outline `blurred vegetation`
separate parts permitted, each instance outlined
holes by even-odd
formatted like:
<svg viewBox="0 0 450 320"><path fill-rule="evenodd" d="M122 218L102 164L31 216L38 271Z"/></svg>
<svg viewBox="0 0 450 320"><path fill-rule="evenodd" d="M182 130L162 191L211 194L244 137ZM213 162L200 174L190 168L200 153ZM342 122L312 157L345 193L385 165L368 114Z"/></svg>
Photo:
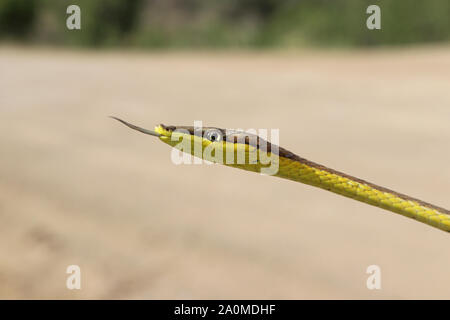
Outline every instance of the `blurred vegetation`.
<svg viewBox="0 0 450 320"><path fill-rule="evenodd" d="M362 46L395 45L436 42L448 42L450 38L450 0L238 0L41 0L0 0L0 39L4 41L17 41L58 45L108 47L112 46L135 47L246 47L322 46ZM366 25L366 8L371 4L378 4L381 8L382 30L367 30ZM66 25L66 8L73 3L81 7L81 30L67 30Z"/></svg>

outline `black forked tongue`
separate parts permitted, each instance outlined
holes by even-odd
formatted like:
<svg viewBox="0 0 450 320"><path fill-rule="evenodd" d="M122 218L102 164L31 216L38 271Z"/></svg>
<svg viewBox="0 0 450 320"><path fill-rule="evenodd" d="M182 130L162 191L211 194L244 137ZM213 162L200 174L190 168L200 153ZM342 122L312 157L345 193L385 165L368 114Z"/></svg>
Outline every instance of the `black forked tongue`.
<svg viewBox="0 0 450 320"><path fill-rule="evenodd" d="M154 131L145 129L134 125L127 122L116 117L113 116L109 116L112 118L120 122L128 127L132 129L143 133L146 134L158 137L162 136L160 134Z"/></svg>

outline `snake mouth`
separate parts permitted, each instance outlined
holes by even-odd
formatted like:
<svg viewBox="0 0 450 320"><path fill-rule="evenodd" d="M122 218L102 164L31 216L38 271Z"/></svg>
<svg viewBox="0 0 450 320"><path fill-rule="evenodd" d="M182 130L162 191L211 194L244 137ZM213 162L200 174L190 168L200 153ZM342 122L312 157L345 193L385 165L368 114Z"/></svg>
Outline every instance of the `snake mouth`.
<svg viewBox="0 0 450 320"><path fill-rule="evenodd" d="M171 137L173 132L176 128L172 126L166 126L162 124L159 124L161 125L155 127L155 131L158 135L159 134L160 139L164 139L169 138Z"/></svg>
<svg viewBox="0 0 450 320"><path fill-rule="evenodd" d="M156 136L157 137L161 137L162 135L161 133L154 131L142 128L129 123L116 117L112 116L109 116L112 118L120 122L128 127L132 129L148 135ZM155 128L158 129L159 127Z"/></svg>

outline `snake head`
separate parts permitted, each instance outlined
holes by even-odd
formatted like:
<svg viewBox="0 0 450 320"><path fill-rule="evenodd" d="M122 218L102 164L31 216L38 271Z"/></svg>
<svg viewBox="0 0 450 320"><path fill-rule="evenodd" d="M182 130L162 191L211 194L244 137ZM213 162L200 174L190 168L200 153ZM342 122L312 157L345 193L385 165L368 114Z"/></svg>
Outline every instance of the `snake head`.
<svg viewBox="0 0 450 320"><path fill-rule="evenodd" d="M268 142L255 134L239 130L235 130L223 129L215 127L177 126L161 124L155 127L154 131L138 127L116 117L111 117L132 129L146 134L158 137L161 141L176 149L207 161L240 168L245 170L270 174L276 174L278 171L278 155L279 147ZM265 169L270 168L270 172Z"/></svg>

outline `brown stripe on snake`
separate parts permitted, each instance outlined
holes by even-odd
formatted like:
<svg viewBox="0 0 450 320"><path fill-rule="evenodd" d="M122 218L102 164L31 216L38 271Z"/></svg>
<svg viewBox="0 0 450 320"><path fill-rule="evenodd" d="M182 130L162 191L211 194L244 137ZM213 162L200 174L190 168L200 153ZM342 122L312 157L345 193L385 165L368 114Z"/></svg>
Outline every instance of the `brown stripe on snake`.
<svg viewBox="0 0 450 320"><path fill-rule="evenodd" d="M213 127L203 127L201 133L203 137L205 131L213 129L221 132L224 140L234 143L241 142L263 150L266 152L272 152L281 157L304 164L313 168L331 173L351 180L378 190L382 192L389 193L404 200L416 202L422 206L437 210L437 211L450 215L450 211L415 198L405 195L384 187L382 187L364 180L324 166L303 158L279 146L270 143L256 135L244 132L244 131L229 130ZM181 130L185 130L189 132L189 134L194 135L194 127L190 126L166 126L162 124L160 126L169 131ZM227 138L227 133L232 135ZM197 136L200 132L196 132ZM261 146L268 146L265 148Z"/></svg>

